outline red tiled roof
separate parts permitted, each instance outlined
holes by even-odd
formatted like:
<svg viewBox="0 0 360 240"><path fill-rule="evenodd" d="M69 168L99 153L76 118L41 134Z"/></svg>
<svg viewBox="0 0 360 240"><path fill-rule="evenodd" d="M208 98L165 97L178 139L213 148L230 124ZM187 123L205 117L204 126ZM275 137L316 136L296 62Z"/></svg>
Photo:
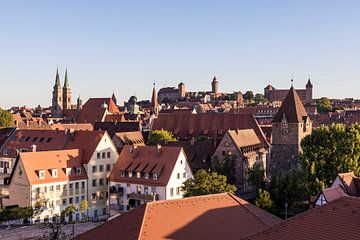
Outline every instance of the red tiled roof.
<svg viewBox="0 0 360 240"><path fill-rule="evenodd" d="M82 155L80 150L76 149L70 150L47 151L39 152L28 152L20 153L20 158L23 164L26 175L31 185L70 180L75 180L86 179L87 175L85 170L82 165ZM54 178L51 174L51 169L58 169L58 176ZM38 170L44 170L45 174L45 178L40 180ZM66 168L71 168L72 170L70 176L66 176ZM76 174L76 168L81 168L80 174Z"/></svg>
<svg viewBox="0 0 360 240"><path fill-rule="evenodd" d="M206 135L212 138L219 136L219 132L225 133L228 129L232 130L241 129L253 129L265 147L269 146L265 136L255 119L251 114L241 114L219 113L206 113L202 114L159 114L158 118L155 118L153 123L152 130L159 130L163 129L172 132L177 138L183 139L205 135Z"/></svg>
<svg viewBox="0 0 360 240"><path fill-rule="evenodd" d="M316 207L276 225L251 236L245 239L258 240L297 240L320 239L334 239L358 240L360 235L359 221L360 215L360 198L354 197L343 197L321 206Z"/></svg>
<svg viewBox="0 0 360 240"><path fill-rule="evenodd" d="M306 111L298 95L293 87L292 86L288 92L288 93L279 110L275 116L273 120L273 122L281 122L284 114L288 123L300 123L304 122L304 117L308 116Z"/></svg>
<svg viewBox="0 0 360 240"><path fill-rule="evenodd" d="M280 219L250 204L244 200L230 194L225 193L172 200L151 202L113 219L108 222L74 238L75 240L90 239L106 239L110 240L121 239L141 239L145 240L162 239L204 239L208 240L217 239L238 239L245 236L266 228L280 222Z"/></svg>
<svg viewBox="0 0 360 240"><path fill-rule="evenodd" d="M322 194L323 194L327 202L332 201L339 198L347 195L342 187L338 185L338 186L327 188L326 188L322 190Z"/></svg>
<svg viewBox="0 0 360 240"><path fill-rule="evenodd" d="M175 147L161 146L160 153L161 154L157 154L157 146L137 146L135 150L135 157L133 157L131 151L133 151L134 147L126 144L121 152L117 161L112 171L109 180L115 182L134 183L134 184L138 183L151 185L166 186L173 171L176 162L182 149L179 147ZM149 179L144 179L144 173L146 172L150 174ZM152 178L152 173L158 174L157 181ZM141 172L142 175L140 179L136 177L136 172ZM133 171L133 176L129 178L127 171ZM121 177L120 171L125 171L126 175L123 177Z"/></svg>
<svg viewBox="0 0 360 240"><path fill-rule="evenodd" d="M83 109L94 108L102 108L102 106L105 102L106 103L108 107L108 111L111 113L120 113L120 112L116 105L111 98L91 98L84 104Z"/></svg>
<svg viewBox="0 0 360 240"><path fill-rule="evenodd" d="M338 175L345 187L347 192L350 196L358 196L359 194L358 188L357 187L355 179L356 180L360 178L356 177L354 173L353 172L349 172L347 173L339 173Z"/></svg>

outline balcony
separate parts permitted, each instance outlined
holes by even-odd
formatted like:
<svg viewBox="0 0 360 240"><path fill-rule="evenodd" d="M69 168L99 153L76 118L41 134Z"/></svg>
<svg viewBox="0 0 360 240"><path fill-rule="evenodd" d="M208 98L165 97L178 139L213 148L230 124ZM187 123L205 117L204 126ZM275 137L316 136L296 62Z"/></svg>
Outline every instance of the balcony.
<svg viewBox="0 0 360 240"><path fill-rule="evenodd" d="M147 201L153 201L154 199L154 198L153 194L147 194L135 193L131 193L127 195L128 197L128 199L133 199ZM159 200L159 195L157 194L155 194L155 200Z"/></svg>

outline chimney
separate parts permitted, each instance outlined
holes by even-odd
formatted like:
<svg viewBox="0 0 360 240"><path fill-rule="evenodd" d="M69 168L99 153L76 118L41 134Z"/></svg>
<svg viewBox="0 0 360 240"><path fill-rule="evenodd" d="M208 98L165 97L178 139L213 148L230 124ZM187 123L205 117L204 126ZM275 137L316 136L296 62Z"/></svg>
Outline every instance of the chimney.
<svg viewBox="0 0 360 240"><path fill-rule="evenodd" d="M136 158L138 153L137 146L136 145L132 145L130 148L130 151L132 158L136 159L134 158Z"/></svg>
<svg viewBox="0 0 360 240"><path fill-rule="evenodd" d="M190 140L190 144L192 147L195 143L195 138L193 136L192 139Z"/></svg>
<svg viewBox="0 0 360 240"><path fill-rule="evenodd" d="M31 152L36 152L36 150L37 146L34 144L32 144L31 147Z"/></svg>
<svg viewBox="0 0 360 240"><path fill-rule="evenodd" d="M157 144L156 147L156 157L160 157L161 153L161 148L163 147L159 144Z"/></svg>

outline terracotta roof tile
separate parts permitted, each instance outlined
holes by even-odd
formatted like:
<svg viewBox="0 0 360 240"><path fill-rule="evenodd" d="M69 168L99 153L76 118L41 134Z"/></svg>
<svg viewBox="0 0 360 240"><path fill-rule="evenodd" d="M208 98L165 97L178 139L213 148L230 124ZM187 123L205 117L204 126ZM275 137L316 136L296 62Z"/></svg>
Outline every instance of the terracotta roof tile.
<svg viewBox="0 0 360 240"><path fill-rule="evenodd" d="M118 159L111 173L110 177L110 181L118 182L131 183L138 183L151 185L166 186L169 180L169 179L179 155L182 150L180 147L175 147L161 146L160 154L157 153L157 146L138 146L134 147L129 145L126 145L120 154ZM142 173L143 174L146 172L151 174L155 173L158 174L157 180L154 180L150 174L149 179L145 179L143 175L141 179L136 177L136 172L140 172L145 169ZM133 171L133 176L129 178L127 171ZM126 176L121 177L121 171L126 171ZM135 154L135 157L131 154Z"/></svg>
<svg viewBox="0 0 360 240"><path fill-rule="evenodd" d="M295 240L322 239L338 239L355 240L359 239L360 233L359 223L360 213L360 198L354 197L343 197L326 204L309 210L274 226L246 238L253 240L259 239L264 240L280 240L278 239Z"/></svg>
<svg viewBox="0 0 360 240"><path fill-rule="evenodd" d="M79 236L75 238L79 240L86 239L141 239L145 240L160 239L204 239L208 240L217 239L238 239L245 236L266 228L280 222L280 219L266 212L231 194L224 193L224 194L209 195L173 200L151 202L146 205L135 209Z"/></svg>
<svg viewBox="0 0 360 240"><path fill-rule="evenodd" d="M20 153L20 158L23 164L26 175L32 185L70 180L75 180L86 179L87 175L85 170L82 165L82 154L80 150L76 149L69 150L50 151L36 152L28 152ZM38 171L42 169L45 173L45 178L40 180ZM51 169L58 169L58 176L54 178L51 174ZM70 176L66 176L66 168L71 168L72 170ZM76 173L76 168L81 168L81 173L79 174Z"/></svg>

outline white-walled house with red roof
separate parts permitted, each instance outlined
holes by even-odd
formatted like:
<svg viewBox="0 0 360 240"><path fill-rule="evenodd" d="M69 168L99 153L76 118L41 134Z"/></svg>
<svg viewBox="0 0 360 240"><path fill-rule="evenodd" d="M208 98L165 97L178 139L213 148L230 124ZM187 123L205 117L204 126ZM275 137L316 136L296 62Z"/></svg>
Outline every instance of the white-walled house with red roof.
<svg viewBox="0 0 360 240"><path fill-rule="evenodd" d="M191 169L184 151L181 147L158 146L125 146L119 157L110 176L110 206L111 214L129 210L145 203L156 200L178 199L183 197L183 193L181 187L186 180L193 177Z"/></svg>

